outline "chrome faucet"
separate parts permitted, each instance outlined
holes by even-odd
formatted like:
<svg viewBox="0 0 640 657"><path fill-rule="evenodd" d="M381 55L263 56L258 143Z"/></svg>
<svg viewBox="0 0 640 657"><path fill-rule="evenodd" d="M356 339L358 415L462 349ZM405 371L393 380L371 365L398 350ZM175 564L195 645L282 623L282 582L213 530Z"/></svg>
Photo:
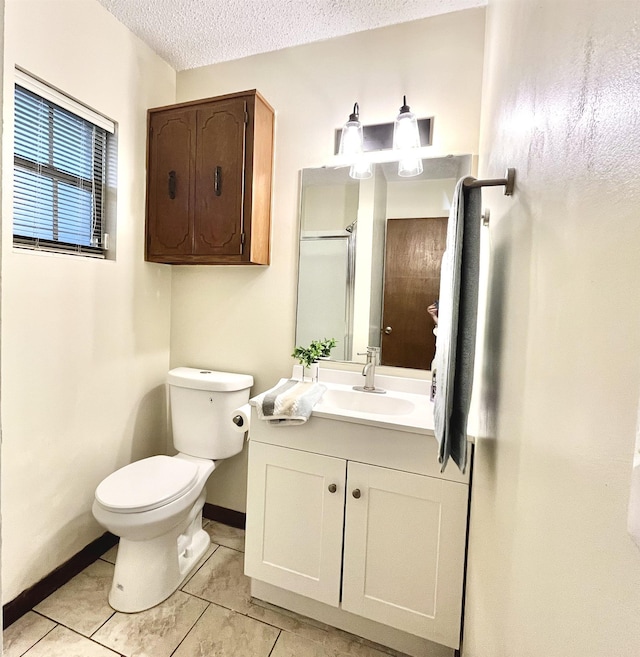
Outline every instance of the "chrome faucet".
<svg viewBox="0 0 640 657"><path fill-rule="evenodd" d="M367 355L367 361L363 368L362 374L365 378L365 386L353 386L354 390L372 393L384 394L386 391L380 388L376 388L375 383L375 368L380 360L380 347L369 347L368 345L366 353L358 353L358 355Z"/></svg>

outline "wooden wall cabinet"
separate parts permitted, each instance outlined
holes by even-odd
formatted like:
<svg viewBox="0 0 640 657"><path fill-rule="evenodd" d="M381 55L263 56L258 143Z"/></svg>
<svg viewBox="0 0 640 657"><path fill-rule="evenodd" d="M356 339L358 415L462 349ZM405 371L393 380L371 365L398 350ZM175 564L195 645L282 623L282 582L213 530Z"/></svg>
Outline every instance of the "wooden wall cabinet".
<svg viewBox="0 0 640 657"><path fill-rule="evenodd" d="M148 115L146 236L145 260L173 264L269 264L270 220L272 175L274 111L256 90L197 101L150 109Z"/></svg>

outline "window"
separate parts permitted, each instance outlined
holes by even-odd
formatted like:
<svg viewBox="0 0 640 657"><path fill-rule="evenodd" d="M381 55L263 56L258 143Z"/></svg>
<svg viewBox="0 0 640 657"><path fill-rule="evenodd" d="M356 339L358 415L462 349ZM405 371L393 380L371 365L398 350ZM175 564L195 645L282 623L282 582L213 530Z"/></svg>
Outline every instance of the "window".
<svg viewBox="0 0 640 657"><path fill-rule="evenodd" d="M13 198L13 240L15 246L26 248L104 257L108 246L106 237L106 204L108 155L114 133L114 124L100 115L18 70L15 87L14 181Z"/></svg>

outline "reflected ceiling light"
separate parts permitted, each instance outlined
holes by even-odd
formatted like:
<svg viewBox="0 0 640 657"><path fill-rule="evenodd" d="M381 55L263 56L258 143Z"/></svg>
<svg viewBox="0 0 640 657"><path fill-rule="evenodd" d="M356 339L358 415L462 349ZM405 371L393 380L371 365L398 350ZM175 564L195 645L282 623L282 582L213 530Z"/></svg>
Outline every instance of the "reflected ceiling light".
<svg viewBox="0 0 640 657"><path fill-rule="evenodd" d="M359 107L357 102L356 102L347 122L343 127L340 140L339 153L341 155L356 159L349 172L350 177L356 179L365 179L371 177L372 173L372 169L371 164L362 157L363 151L363 128L359 118Z"/></svg>
<svg viewBox="0 0 640 657"><path fill-rule="evenodd" d="M408 152L414 149L420 148L420 137L416 115L410 111L410 107L407 105L406 96L403 96L403 104L395 121L393 137L393 149ZM421 158L408 155L399 160L398 175L402 177L410 177L418 175L423 172L423 168Z"/></svg>
<svg viewBox="0 0 640 657"><path fill-rule="evenodd" d="M349 176L354 179L369 179L372 175L372 167L371 163L367 161L363 158L361 158L350 167Z"/></svg>
<svg viewBox="0 0 640 657"><path fill-rule="evenodd" d="M417 158L404 158L399 161L398 166L398 176L403 177L411 177L420 175L423 171L422 159L415 157Z"/></svg>

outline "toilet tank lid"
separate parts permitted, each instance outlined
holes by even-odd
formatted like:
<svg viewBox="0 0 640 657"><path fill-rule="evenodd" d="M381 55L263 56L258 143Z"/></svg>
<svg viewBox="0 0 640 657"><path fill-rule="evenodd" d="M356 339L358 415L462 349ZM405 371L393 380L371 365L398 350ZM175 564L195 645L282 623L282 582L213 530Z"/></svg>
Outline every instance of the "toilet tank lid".
<svg viewBox="0 0 640 657"><path fill-rule="evenodd" d="M179 367L170 370L167 376L167 383L174 386L199 390L218 391L234 391L248 389L253 385L253 377L250 375L216 371L186 367Z"/></svg>

